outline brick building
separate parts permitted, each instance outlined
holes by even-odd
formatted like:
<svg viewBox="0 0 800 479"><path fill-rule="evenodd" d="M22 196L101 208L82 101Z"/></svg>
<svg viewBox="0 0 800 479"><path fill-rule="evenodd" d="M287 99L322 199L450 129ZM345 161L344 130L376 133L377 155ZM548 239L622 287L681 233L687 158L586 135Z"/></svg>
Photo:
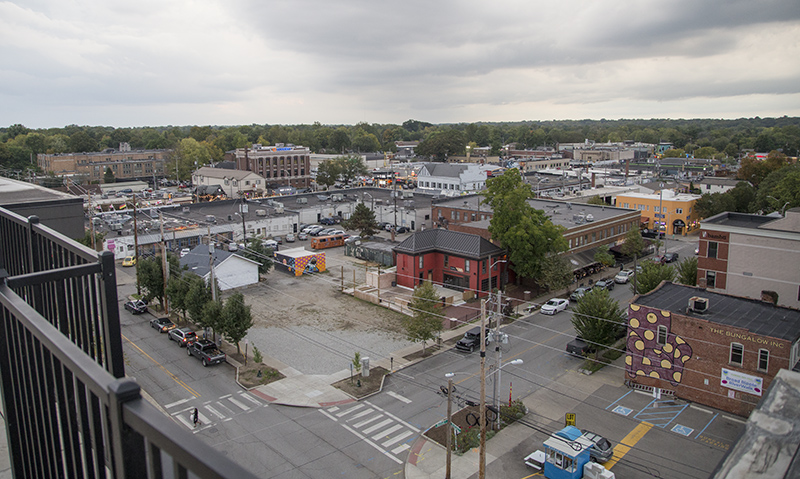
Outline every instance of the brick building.
<svg viewBox="0 0 800 479"><path fill-rule="evenodd" d="M626 380L641 387L673 391L676 397L707 405L745 416L752 411L779 370L795 367L800 357L800 310L776 306L768 302L721 294L699 288L665 282L651 292L634 298L628 310Z"/></svg>
<svg viewBox="0 0 800 479"><path fill-rule="evenodd" d="M41 153L37 155L38 166L44 171L53 173L58 176L64 175L71 176L79 175L85 176L88 181L102 181L107 167L111 169L116 179L150 179L154 177L160 178L165 175L165 165L172 150L131 150L124 148L119 150L108 149L101 152L48 154Z"/></svg>
<svg viewBox="0 0 800 479"><path fill-rule="evenodd" d="M265 178L267 187L274 188L281 186L291 186L297 188L308 188L311 184L310 150L306 147L293 145L285 145L280 143L273 146L265 146L253 143L252 148L239 148L232 152L237 169L251 171Z"/></svg>
<svg viewBox="0 0 800 479"><path fill-rule="evenodd" d="M480 236L441 229L430 229L415 233L395 247L397 274L397 284L412 289L426 280L462 291L467 290L479 292L488 292L506 283L506 262L500 262L504 256L503 250Z"/></svg>
<svg viewBox="0 0 800 479"><path fill-rule="evenodd" d="M740 213L725 212L702 221L699 238L698 285L719 292L760 299L763 290L777 293L779 305L800 308L800 234L800 207L787 210L785 217L765 216Z"/></svg>

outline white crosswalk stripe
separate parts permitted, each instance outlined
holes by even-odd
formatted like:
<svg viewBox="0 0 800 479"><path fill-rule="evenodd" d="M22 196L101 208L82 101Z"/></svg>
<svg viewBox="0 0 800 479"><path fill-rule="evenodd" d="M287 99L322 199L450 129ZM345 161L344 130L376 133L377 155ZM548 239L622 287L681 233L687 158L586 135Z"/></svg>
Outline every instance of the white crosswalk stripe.
<svg viewBox="0 0 800 479"><path fill-rule="evenodd" d="M180 400L164 406L173 418L194 432L198 432L216 422L223 422L232 420L235 416L248 413L263 407L269 407L268 403L260 400L247 392L225 395L213 400L207 401L196 406L201 424L196 429L192 423L191 416L194 406L187 408L185 404L195 398Z"/></svg>
<svg viewBox="0 0 800 479"><path fill-rule="evenodd" d="M333 406L319 411L330 420L341 423L344 428L394 461L400 464L403 458L398 456L409 450L413 439L420 430L403 420L368 401L364 401L350 406ZM404 403L408 399L395 397Z"/></svg>

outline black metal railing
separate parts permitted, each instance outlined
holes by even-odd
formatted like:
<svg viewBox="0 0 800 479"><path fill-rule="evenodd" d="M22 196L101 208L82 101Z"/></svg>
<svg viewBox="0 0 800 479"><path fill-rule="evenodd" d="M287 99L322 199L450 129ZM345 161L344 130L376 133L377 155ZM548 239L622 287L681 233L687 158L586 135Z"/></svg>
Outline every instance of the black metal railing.
<svg viewBox="0 0 800 479"><path fill-rule="evenodd" d="M95 252L38 223L35 217L27 219L0 208L0 377L7 435L13 475L19 478L188 478L255 478L251 474L173 422L164 420L164 415L142 398L138 384L131 379L125 378L113 254Z"/></svg>

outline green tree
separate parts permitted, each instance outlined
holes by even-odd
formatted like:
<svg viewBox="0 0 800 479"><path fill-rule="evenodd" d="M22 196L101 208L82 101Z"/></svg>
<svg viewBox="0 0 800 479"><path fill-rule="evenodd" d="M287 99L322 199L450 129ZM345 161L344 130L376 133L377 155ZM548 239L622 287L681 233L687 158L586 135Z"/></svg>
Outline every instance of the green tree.
<svg viewBox="0 0 800 479"><path fill-rule="evenodd" d="M716 193L707 193L702 195L695 203L694 208L698 215L703 219L708 218L725 211L735 211L735 205L734 198L730 195L718 192Z"/></svg>
<svg viewBox="0 0 800 479"><path fill-rule="evenodd" d="M199 142L192 138L185 138L180 141L175 149L172 153L167 168L169 176L173 177L177 180L185 180L190 178L193 171L198 167L208 164L212 161L212 155L208 144L204 142Z"/></svg>
<svg viewBox="0 0 800 479"><path fill-rule="evenodd" d="M597 205L604 206L608 206L608 204L599 196L592 196L587 202L587 204Z"/></svg>
<svg viewBox="0 0 800 479"><path fill-rule="evenodd" d="M111 184L116 182L116 179L114 174L111 168L107 166L104 172L103 182L106 184Z"/></svg>
<svg viewBox="0 0 800 479"><path fill-rule="evenodd" d="M719 152L713 147L709 146L705 146L695 150L694 153L695 158L709 159L713 159L717 156Z"/></svg>
<svg viewBox="0 0 800 479"><path fill-rule="evenodd" d="M670 150L666 150L663 154L663 157L668 158L680 158L685 157L686 153L683 149L668 149Z"/></svg>
<svg viewBox="0 0 800 479"><path fill-rule="evenodd" d="M342 224L346 229L350 230L359 231L359 235L362 237L366 237L374 235L377 230L377 226L374 212L370 210L367 206L362 203L358 203L353 213L349 219L343 221Z"/></svg>
<svg viewBox="0 0 800 479"><path fill-rule="evenodd" d="M626 233L625 240L621 248L623 255L630 257L637 257L641 256L642 251L645 247L645 243L641 235L641 233L638 229L632 228Z"/></svg>
<svg viewBox="0 0 800 479"><path fill-rule="evenodd" d="M554 253L550 253L545 256L542 262L540 275L537 278L537 282L551 291L567 287L573 281L573 269L570 262L562 255Z"/></svg>
<svg viewBox="0 0 800 479"><path fill-rule="evenodd" d="M86 230L84 237L80 238L76 238L76 241L92 249L92 230ZM108 233L95 232L95 248L102 250L103 241L107 234Z"/></svg>
<svg viewBox="0 0 800 479"><path fill-rule="evenodd" d="M424 282L415 288L409 307L413 312L412 316L403 318L402 322L409 340L422 342L422 351L424 356L425 350L426 342L435 338L437 333L443 329L442 320L440 312L441 308L441 300L438 296L436 290L430 282Z"/></svg>
<svg viewBox="0 0 800 479"><path fill-rule="evenodd" d="M581 298L573 310L571 321L578 335L585 341L594 347L597 356L601 349L609 346L619 337L624 334L626 322L626 313L620 306L618 302L610 297L607 290L595 288Z"/></svg>
<svg viewBox="0 0 800 479"><path fill-rule="evenodd" d="M167 297L170 303L172 310L179 311L182 317L186 320L186 314L189 304L187 303L188 293L190 282L186 280L185 275L171 274L167 284Z"/></svg>
<svg viewBox="0 0 800 479"><path fill-rule="evenodd" d="M338 180L341 171L337 162L331 160L327 160L322 162L318 165L316 177L316 183L321 186L330 187Z"/></svg>
<svg viewBox="0 0 800 479"><path fill-rule="evenodd" d="M763 161L751 156L746 157L741 160L741 165L736 176L740 179L747 181L757 187L771 173L779 170L787 165L787 157L782 153L775 151L771 151Z"/></svg>
<svg viewBox="0 0 800 479"><path fill-rule="evenodd" d="M466 145L464 137L461 131L454 129L448 129L446 130L438 130L434 131L420 143L416 149L417 155L431 158L437 161L442 162L447 161L447 157L464 154Z"/></svg>
<svg viewBox="0 0 800 479"><path fill-rule="evenodd" d="M203 310L206 304L212 300L213 296L211 290L202 277L192 273L183 275L186 279L188 283L185 302L187 306L187 310L192 320L200 326L205 328Z"/></svg>
<svg viewBox="0 0 800 479"><path fill-rule="evenodd" d="M567 243L563 236L564 228L551 222L542 210L534 209L527 201L534 196L529 185L524 183L518 169L509 169L501 176L487 180L487 189L482 193L486 198L482 201L492 206L494 214L490 222L489 230L493 239L509 252L509 259L513 270L522 277L537 277L541 272L542 263L548 254L564 252L567 248Z"/></svg>
<svg viewBox="0 0 800 479"><path fill-rule="evenodd" d="M642 271L636 273L634 281L630 284L633 294L645 294L653 290L663 281L674 281L676 274L675 269L671 266L651 261L646 261L643 265Z"/></svg>
<svg viewBox="0 0 800 479"><path fill-rule="evenodd" d="M154 299L158 299L163 308L164 300L164 290L162 262L160 257L152 257L154 258L139 259L137 273L140 286L142 289L142 299L148 303Z"/></svg>
<svg viewBox="0 0 800 479"><path fill-rule="evenodd" d="M223 316L224 306L221 300L214 301L212 300L206 302L202 310L202 327L212 329L213 333L213 338L216 342L216 334L221 330L223 322Z"/></svg>
<svg viewBox="0 0 800 479"><path fill-rule="evenodd" d="M355 179L360 176L367 175L368 170L361 155L353 154L337 157L334 161L336 162L339 172L339 174L346 183L349 184Z"/></svg>
<svg viewBox="0 0 800 479"><path fill-rule="evenodd" d="M273 252L271 248L264 247L260 239L256 238L253 238L248 241L246 249L241 254L245 257L259 263L258 271L260 275L264 275L270 272L273 265L272 259L273 257Z"/></svg>
<svg viewBox="0 0 800 479"><path fill-rule="evenodd" d="M245 305L244 298L241 292L236 292L227 299L222 310L221 319L221 326L220 330L227 340L235 344L237 349L237 353L240 353L240 342L245 336L254 323L251 312L251 306Z"/></svg>
<svg viewBox="0 0 800 479"><path fill-rule="evenodd" d="M361 152L375 152L380 151L381 145L377 138L374 134L361 131L355 135L350 146L356 151Z"/></svg>
<svg viewBox="0 0 800 479"><path fill-rule="evenodd" d="M350 147L350 138L347 130L343 127L339 127L330 134L329 139L329 147L334 151L342 153L343 152Z"/></svg>
<svg viewBox="0 0 800 479"><path fill-rule="evenodd" d="M677 269L677 273L678 277L677 280L679 283L691 286L695 286L697 282L697 275L698 259L696 256L692 256L685 259L680 263Z"/></svg>
<svg viewBox="0 0 800 479"><path fill-rule="evenodd" d="M606 266L613 266L615 262L615 258L609 251L608 245L602 245L597 248L594 257L594 261L598 262Z"/></svg>

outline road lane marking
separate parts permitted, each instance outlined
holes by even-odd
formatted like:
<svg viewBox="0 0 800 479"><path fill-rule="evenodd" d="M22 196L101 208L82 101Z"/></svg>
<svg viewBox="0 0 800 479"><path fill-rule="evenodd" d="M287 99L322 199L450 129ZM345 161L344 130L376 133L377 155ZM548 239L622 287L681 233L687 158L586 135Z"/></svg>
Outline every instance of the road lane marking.
<svg viewBox="0 0 800 479"><path fill-rule="evenodd" d="M321 414L322 413L330 419L331 419L336 422L338 422L338 419L324 410L322 410L320 409Z"/></svg>
<svg viewBox="0 0 800 479"><path fill-rule="evenodd" d="M187 402L196 398L187 398L185 399L179 400L164 406L166 408L164 409L169 409Z"/></svg>
<svg viewBox="0 0 800 479"><path fill-rule="evenodd" d="M387 394L388 395L403 402L407 404L411 404L412 400L406 398L392 391L388 391Z"/></svg>
<svg viewBox="0 0 800 479"><path fill-rule="evenodd" d="M696 440L700 435L704 434L703 433L711 424L716 418L719 414L720 413L716 413L700 432L698 434L695 438Z"/></svg>
<svg viewBox="0 0 800 479"><path fill-rule="evenodd" d="M397 431L398 430L403 428L403 426L399 424L394 424L393 426L388 429L385 430L380 432L371 438L372 439L377 441L379 439L383 438L385 439L389 437L389 435Z"/></svg>
<svg viewBox="0 0 800 479"><path fill-rule="evenodd" d="M399 459L395 457L389 452L380 447L380 446L347 425L346 424L342 424L343 427L379 451L387 457L394 461L398 464L402 464L404 462Z"/></svg>
<svg viewBox="0 0 800 479"><path fill-rule="evenodd" d="M393 452L391 453L396 455L400 453L401 453L410 448L409 444L405 443L390 451Z"/></svg>
<svg viewBox="0 0 800 479"><path fill-rule="evenodd" d="M210 412L215 415L220 419L224 419L226 417L225 416L209 405L206 405L205 408Z"/></svg>
<svg viewBox="0 0 800 479"><path fill-rule="evenodd" d="M405 431L400 434L394 437L389 439L383 443L382 444L383 447L387 447L400 441L413 434L413 432L409 431ZM408 447L407 443L405 446ZM394 453L394 449L392 452Z"/></svg>
<svg viewBox="0 0 800 479"><path fill-rule="evenodd" d="M228 398L229 401L237 406L243 410L246 411L250 410L250 407L242 403L231 397L232 398Z"/></svg>
<svg viewBox="0 0 800 479"><path fill-rule="evenodd" d="M364 404L359 404L357 405L352 407L340 413L336 414L337 417L342 417L364 407Z"/></svg>
<svg viewBox="0 0 800 479"><path fill-rule="evenodd" d="M196 398L197 398L202 396L194 390L184 382L175 375L168 370L164 366L149 355L140 348L123 334L120 336L143 355L149 359L167 374L174 381L180 385Z"/></svg>
<svg viewBox="0 0 800 479"><path fill-rule="evenodd" d="M359 413L354 416L347 419L347 423L352 421L360 418L364 416L376 412L372 409L368 409Z"/></svg>
<svg viewBox="0 0 800 479"><path fill-rule="evenodd" d="M363 401L372 407L377 410L382 412L387 416L408 427L416 432L420 432L420 429L412 425L396 416L373 404L368 401Z"/></svg>
<svg viewBox="0 0 800 479"><path fill-rule="evenodd" d="M363 421L353 425L353 427L358 428L359 428L374 421L383 417L385 417L380 413L376 415Z"/></svg>
<svg viewBox="0 0 800 479"><path fill-rule="evenodd" d="M631 450L636 443L644 437L644 436L653 426L651 423L643 422L638 425L627 435L620 442L613 450L613 457L603 466L609 470Z"/></svg>
<svg viewBox="0 0 800 479"><path fill-rule="evenodd" d="M376 424L371 426L363 431L364 434L367 435L372 433L383 427L384 427L392 422L392 420L390 419L386 419Z"/></svg>
<svg viewBox="0 0 800 479"><path fill-rule="evenodd" d="M260 406L265 405L250 395L246 393L241 393L240 396L245 399L257 406Z"/></svg>

